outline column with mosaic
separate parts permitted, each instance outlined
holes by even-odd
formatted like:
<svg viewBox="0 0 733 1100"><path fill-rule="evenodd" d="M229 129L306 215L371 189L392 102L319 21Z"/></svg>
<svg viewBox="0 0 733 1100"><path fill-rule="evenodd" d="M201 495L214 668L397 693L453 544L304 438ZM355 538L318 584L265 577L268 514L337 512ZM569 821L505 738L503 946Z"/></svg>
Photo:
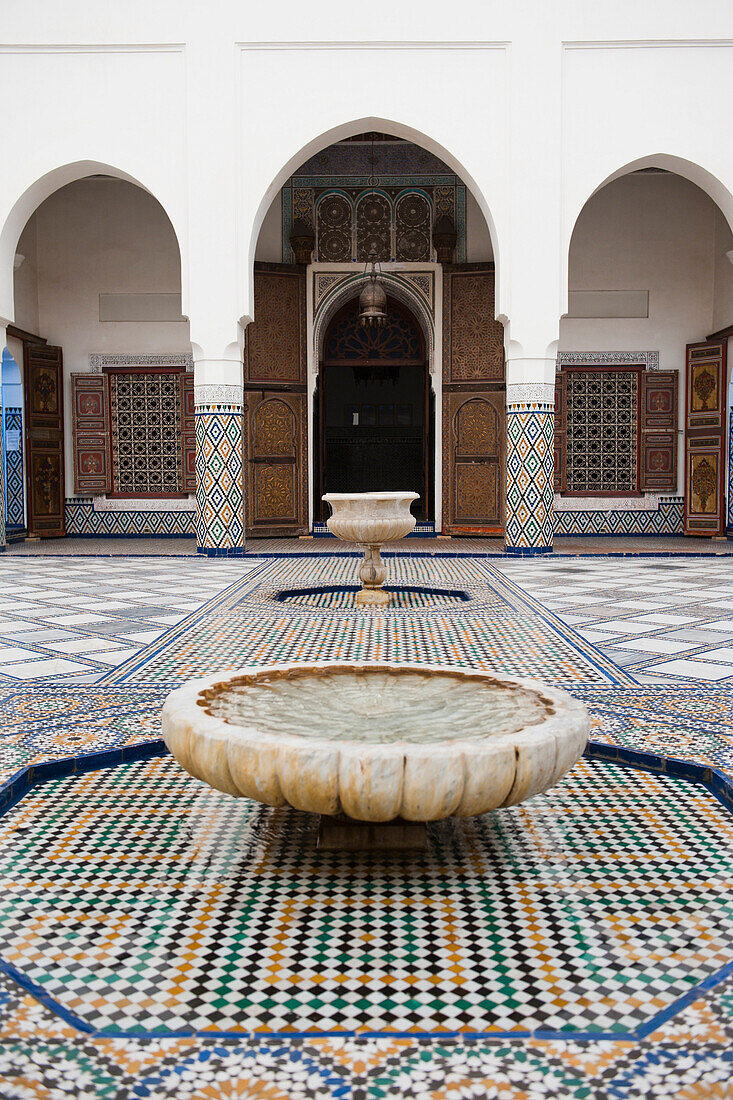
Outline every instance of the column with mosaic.
<svg viewBox="0 0 733 1100"><path fill-rule="evenodd" d="M210 556L236 556L244 553L243 427L243 391L240 385L204 385L195 387L196 461L196 536L198 553Z"/></svg>
<svg viewBox="0 0 733 1100"><path fill-rule="evenodd" d="M506 453L506 500L505 549L508 554L528 555L551 553L553 548L554 414L554 387L543 383L507 385Z"/></svg>

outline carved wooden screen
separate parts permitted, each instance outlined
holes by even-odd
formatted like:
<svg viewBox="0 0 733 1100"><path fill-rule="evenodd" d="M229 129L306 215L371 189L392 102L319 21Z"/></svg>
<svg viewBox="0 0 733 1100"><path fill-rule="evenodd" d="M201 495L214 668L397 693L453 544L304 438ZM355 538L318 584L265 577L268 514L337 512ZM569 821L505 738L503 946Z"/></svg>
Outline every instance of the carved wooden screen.
<svg viewBox="0 0 733 1100"><path fill-rule="evenodd" d="M443 529L448 533L502 534L504 525L505 399L505 378L503 348L503 326L494 319L494 265L467 264L443 267Z"/></svg>
<svg viewBox="0 0 733 1100"><path fill-rule="evenodd" d="M566 446L567 424L567 372L563 371L556 375L555 390L554 431L554 492L565 492L567 485L567 457Z"/></svg>
<svg viewBox="0 0 733 1100"><path fill-rule="evenodd" d="M685 438L685 510L684 533L690 535L714 536L724 533L725 523L724 489L725 475L724 445L725 439L725 419L727 408L726 343L726 341L694 343L687 346Z"/></svg>
<svg viewBox="0 0 733 1100"><path fill-rule="evenodd" d="M24 347L24 381L27 463L29 487L28 498L28 534L50 537L62 536L65 532L64 521L65 488L64 481L63 392L63 363L62 348L53 346L26 343Z"/></svg>
<svg viewBox="0 0 733 1100"><path fill-rule="evenodd" d="M640 470L639 490L674 493L677 489L678 372L674 371L645 371L642 376Z"/></svg>
<svg viewBox="0 0 733 1100"><path fill-rule="evenodd" d="M111 490L111 470L108 379L106 374L71 374L73 451L74 459L74 492L81 495L101 494Z"/></svg>
<svg viewBox="0 0 733 1100"><path fill-rule="evenodd" d="M307 531L307 440L305 276L303 268L295 265L256 264L254 318L246 333L244 442L245 446L246 533L248 537L301 534Z"/></svg>
<svg viewBox="0 0 733 1100"><path fill-rule="evenodd" d="M194 377L193 372L185 372L180 375L181 389L181 412L182 422L181 426L183 490L187 492L195 492L196 488L195 473L195 421L194 398Z"/></svg>

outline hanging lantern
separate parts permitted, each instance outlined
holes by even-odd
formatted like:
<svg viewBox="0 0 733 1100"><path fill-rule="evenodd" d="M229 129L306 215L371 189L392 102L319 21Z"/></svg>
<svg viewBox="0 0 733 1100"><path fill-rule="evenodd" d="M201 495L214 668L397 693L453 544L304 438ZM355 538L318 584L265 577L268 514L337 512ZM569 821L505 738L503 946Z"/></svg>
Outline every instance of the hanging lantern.
<svg viewBox="0 0 733 1100"><path fill-rule="evenodd" d="M359 321L361 325L369 326L373 325L381 326L387 323L387 296L382 284L377 275L375 263L372 258L371 269L368 279L359 297Z"/></svg>

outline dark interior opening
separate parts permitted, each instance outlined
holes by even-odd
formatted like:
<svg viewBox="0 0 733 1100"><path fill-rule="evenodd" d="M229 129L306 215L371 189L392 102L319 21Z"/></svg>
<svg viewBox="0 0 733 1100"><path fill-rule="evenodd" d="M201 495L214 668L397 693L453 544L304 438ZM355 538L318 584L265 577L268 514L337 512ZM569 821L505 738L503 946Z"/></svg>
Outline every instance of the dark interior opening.
<svg viewBox="0 0 733 1100"><path fill-rule="evenodd" d="M317 497L323 519L329 511L321 502L321 495L330 492L409 490L419 493L421 499L412 506L417 519L428 520L432 511L432 407L425 344L420 326L412 314L398 302L388 299L388 323L378 328L361 326L358 317L358 299L348 303L333 317L325 336L315 411L320 443L317 476Z"/></svg>

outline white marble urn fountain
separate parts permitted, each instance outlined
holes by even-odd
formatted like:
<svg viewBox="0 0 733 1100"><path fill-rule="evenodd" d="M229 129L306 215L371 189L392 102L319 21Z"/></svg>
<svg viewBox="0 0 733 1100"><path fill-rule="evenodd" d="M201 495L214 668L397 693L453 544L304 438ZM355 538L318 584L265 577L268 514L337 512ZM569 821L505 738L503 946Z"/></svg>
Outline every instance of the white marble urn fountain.
<svg viewBox="0 0 733 1100"><path fill-rule="evenodd" d="M487 672L438 666L323 662L246 668L189 682L169 695L163 707L163 734L168 748L189 773L225 793L324 815L342 815L359 822L426 822L453 816L470 816L519 803L555 785L582 755L591 725L585 705L564 692L533 680L510 679Z"/></svg>
<svg viewBox="0 0 733 1100"><path fill-rule="evenodd" d="M359 577L363 585L356 597L356 605L379 607L389 604L389 595L383 588L386 577L386 569L381 558L380 549L382 544L401 539L413 531L416 521L409 507L420 495L413 492L386 492L330 493L321 498L331 506L332 514L327 521L328 530L340 540L357 543L364 546L365 555L359 569Z"/></svg>

